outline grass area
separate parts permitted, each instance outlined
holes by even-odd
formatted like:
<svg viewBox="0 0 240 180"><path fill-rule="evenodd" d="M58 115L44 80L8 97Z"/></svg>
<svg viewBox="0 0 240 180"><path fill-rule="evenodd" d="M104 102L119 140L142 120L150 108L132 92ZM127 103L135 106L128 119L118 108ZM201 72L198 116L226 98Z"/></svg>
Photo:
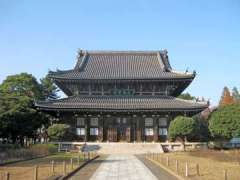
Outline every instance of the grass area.
<svg viewBox="0 0 240 180"><path fill-rule="evenodd" d="M58 154L48 156L43 158L40 158L32 160L11 164L4 166L0 167L0 180L5 180L4 177L7 171L8 172L10 173L10 180L17 180L21 179L28 180L32 180L34 176L35 166L38 165L38 175L39 179L45 179L53 175L62 175L64 171L64 167L63 163L65 160L66 166L66 172L70 172L72 170L71 161L71 157L73 160L73 168L76 168L78 165L78 156L81 164L83 161L83 154L79 153L56 153ZM52 166L51 162L54 161L54 172L52 172Z"/></svg>
<svg viewBox="0 0 240 180"><path fill-rule="evenodd" d="M186 164L187 161L189 168L189 179L204 180L219 180L224 179L224 170L227 170L228 178L230 180L240 180L240 151L219 151L207 150L205 151L183 152L177 152L162 154L160 156L156 156L154 159L158 161L165 166L167 166L167 156L169 160L169 164L168 168L176 172L176 160L178 160L179 171L178 171L181 176L184 176ZM200 174L198 177L196 169L196 164L199 164L199 169Z"/></svg>

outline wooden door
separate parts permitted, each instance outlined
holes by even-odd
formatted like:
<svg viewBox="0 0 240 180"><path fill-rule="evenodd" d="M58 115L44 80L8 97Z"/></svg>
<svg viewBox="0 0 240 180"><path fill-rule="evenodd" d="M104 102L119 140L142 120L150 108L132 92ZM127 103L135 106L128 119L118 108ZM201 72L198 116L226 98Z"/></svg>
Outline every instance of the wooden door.
<svg viewBox="0 0 240 180"><path fill-rule="evenodd" d="M119 126L118 129L118 141L125 141L126 137L125 132L125 128L121 126Z"/></svg>
<svg viewBox="0 0 240 180"><path fill-rule="evenodd" d="M126 141L129 142L131 141L131 129L132 128L128 127L126 129Z"/></svg>
<svg viewBox="0 0 240 180"><path fill-rule="evenodd" d="M108 128L108 141L113 142L117 142L117 128Z"/></svg>
<svg viewBox="0 0 240 180"><path fill-rule="evenodd" d="M138 128L136 133L137 139L136 137L137 142L141 142L142 140L142 133L140 128Z"/></svg>
<svg viewBox="0 0 240 180"><path fill-rule="evenodd" d="M122 141L129 142L131 141L131 131L130 127L123 126L119 126L118 129L118 141Z"/></svg>

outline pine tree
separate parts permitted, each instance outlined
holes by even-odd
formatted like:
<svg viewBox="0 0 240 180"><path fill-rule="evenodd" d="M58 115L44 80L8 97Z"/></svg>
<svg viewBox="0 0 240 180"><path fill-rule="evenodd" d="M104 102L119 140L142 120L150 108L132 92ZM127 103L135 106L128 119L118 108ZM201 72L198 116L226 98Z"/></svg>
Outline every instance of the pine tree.
<svg viewBox="0 0 240 180"><path fill-rule="evenodd" d="M232 91L232 96L235 104L236 103L240 103L240 94L237 88L235 86Z"/></svg>
<svg viewBox="0 0 240 180"><path fill-rule="evenodd" d="M219 106L229 105L234 104L234 102L233 98L230 93L229 89L226 87L224 87L222 96L219 103Z"/></svg>

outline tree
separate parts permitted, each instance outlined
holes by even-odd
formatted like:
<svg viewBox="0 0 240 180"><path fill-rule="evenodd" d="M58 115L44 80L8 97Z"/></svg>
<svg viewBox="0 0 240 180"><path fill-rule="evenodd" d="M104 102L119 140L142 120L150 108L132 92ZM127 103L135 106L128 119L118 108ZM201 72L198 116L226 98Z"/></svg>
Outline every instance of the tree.
<svg viewBox="0 0 240 180"><path fill-rule="evenodd" d="M60 97L56 94L60 91L59 90L55 84L54 85L53 81L46 76L47 77L45 77L41 79L40 79L42 91L42 96L43 94L44 99L56 99Z"/></svg>
<svg viewBox="0 0 240 180"><path fill-rule="evenodd" d="M236 129L233 133L233 137L238 137L239 139L240 135L240 128L238 129Z"/></svg>
<svg viewBox="0 0 240 180"><path fill-rule="evenodd" d="M179 94L178 98L186 100L196 100L197 98L193 96L192 97L190 93L184 93L180 95Z"/></svg>
<svg viewBox="0 0 240 180"><path fill-rule="evenodd" d="M236 103L240 103L240 94L237 88L235 86L232 91L232 96L235 104Z"/></svg>
<svg viewBox="0 0 240 180"><path fill-rule="evenodd" d="M234 102L233 98L230 93L229 89L226 87L224 87L223 91L219 104L219 106L229 105L234 104Z"/></svg>
<svg viewBox="0 0 240 180"><path fill-rule="evenodd" d="M68 140L72 140L74 135L71 130L69 125L65 124L53 124L52 126L48 127L47 131L48 135L48 137L49 137L51 141L59 141Z"/></svg>
<svg viewBox="0 0 240 180"><path fill-rule="evenodd" d="M234 104L232 105L228 105L220 107L210 115L209 124L209 129L212 136L216 139L228 139L232 138L238 129L240 129L240 105L238 104Z"/></svg>
<svg viewBox="0 0 240 180"><path fill-rule="evenodd" d="M196 129L193 134L193 136L191 140L198 141L208 141L210 138L210 133L208 127L208 122L205 118L205 117L200 114L196 115L192 118L196 121L197 124Z"/></svg>
<svg viewBox="0 0 240 180"><path fill-rule="evenodd" d="M188 139L192 138L194 136L194 132L197 128L197 123L193 118L181 116L179 116L174 119L174 120L170 122L170 125L168 131L169 131L168 136L170 140L177 140L175 139L180 138L182 142L186 141Z"/></svg>
<svg viewBox="0 0 240 180"><path fill-rule="evenodd" d="M41 86L37 81L35 77L30 74L24 73L23 73L7 77L0 86L0 93L1 97L0 104L1 104L0 111L0 119L1 137L6 137L11 139L14 144L18 139L22 145L25 138L36 138L37 130L44 124L48 124L48 117L44 114L37 111L34 106L34 99L42 99L43 97Z"/></svg>

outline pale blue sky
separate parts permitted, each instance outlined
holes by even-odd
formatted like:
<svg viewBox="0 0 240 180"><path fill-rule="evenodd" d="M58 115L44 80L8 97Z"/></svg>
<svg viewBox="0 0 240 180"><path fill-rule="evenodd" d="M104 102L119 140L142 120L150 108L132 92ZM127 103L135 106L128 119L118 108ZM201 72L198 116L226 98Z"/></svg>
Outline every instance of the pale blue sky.
<svg viewBox="0 0 240 180"><path fill-rule="evenodd" d="M24 72L31 73L38 78L43 77L49 70L62 69L71 69L75 63L75 59L77 48L92 50L156 50L165 48L168 49L170 61L174 69L184 71L188 68L191 71L196 70L198 74L197 77L186 91L196 96L203 96L211 99L213 104L217 104L222 91L225 85L232 89L233 86L240 88L239 78L240 74L239 70L240 66L240 0L202 0L197 1L189 0L170 0L166 1L154 0L99 0L91 1L71 0L67 1L55 0L28 1L26 0L0 0L0 82L8 75Z"/></svg>

